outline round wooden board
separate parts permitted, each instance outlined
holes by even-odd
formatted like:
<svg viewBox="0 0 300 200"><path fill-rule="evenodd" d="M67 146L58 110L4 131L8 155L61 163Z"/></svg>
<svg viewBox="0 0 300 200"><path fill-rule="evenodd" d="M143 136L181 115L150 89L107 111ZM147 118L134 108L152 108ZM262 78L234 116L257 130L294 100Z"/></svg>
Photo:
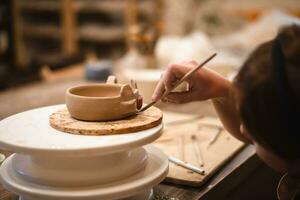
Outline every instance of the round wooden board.
<svg viewBox="0 0 300 200"><path fill-rule="evenodd" d="M145 130L156 126L161 123L163 114L162 114L161 110L155 107L152 107L147 110L137 115L120 120L104 122L92 122L82 121L72 118L66 108L57 111L50 115L49 119L51 127L61 131L74 134L87 135L106 135L119 134L130 133Z"/></svg>

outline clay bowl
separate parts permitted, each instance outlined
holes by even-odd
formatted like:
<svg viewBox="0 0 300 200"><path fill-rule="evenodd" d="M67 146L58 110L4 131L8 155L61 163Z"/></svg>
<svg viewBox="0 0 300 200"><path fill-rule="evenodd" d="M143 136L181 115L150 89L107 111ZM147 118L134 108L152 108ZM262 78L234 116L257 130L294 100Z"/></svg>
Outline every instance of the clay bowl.
<svg viewBox="0 0 300 200"><path fill-rule="evenodd" d="M77 86L70 88L66 91L66 103L68 110L72 117L79 120L88 121L108 121L121 119L129 116L134 114L137 110L136 95L132 87L127 84L106 83L102 84L90 84Z"/></svg>

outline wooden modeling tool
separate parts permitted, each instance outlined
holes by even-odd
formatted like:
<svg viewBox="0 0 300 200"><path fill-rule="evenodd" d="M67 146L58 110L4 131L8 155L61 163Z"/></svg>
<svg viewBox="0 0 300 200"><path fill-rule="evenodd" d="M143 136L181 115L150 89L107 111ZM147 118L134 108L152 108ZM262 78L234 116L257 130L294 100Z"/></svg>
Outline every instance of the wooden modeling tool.
<svg viewBox="0 0 300 200"><path fill-rule="evenodd" d="M182 134L179 138L178 136L178 143L179 149L178 147L180 159L184 161L185 161L185 144L184 137Z"/></svg>
<svg viewBox="0 0 300 200"><path fill-rule="evenodd" d="M173 87L169 90L166 90L162 96L158 100L150 102L150 103L143 107L139 110L138 109L137 113L142 112L149 108L155 104L159 101L164 98L171 92L175 89L183 82L198 70L201 68L218 54L216 53L213 54L203 62L196 67L187 72L180 80L175 83Z"/></svg>
<svg viewBox="0 0 300 200"><path fill-rule="evenodd" d="M204 161L203 156L198 140L197 136L193 134L192 136L191 134L191 138L193 146L196 156L197 161L199 166L202 167L204 166Z"/></svg>
<svg viewBox="0 0 300 200"><path fill-rule="evenodd" d="M220 135L223 129L224 128L219 127L217 132L213 138L212 137L208 144L207 149L209 148L216 142Z"/></svg>
<svg viewBox="0 0 300 200"><path fill-rule="evenodd" d="M189 163L183 161L172 156L170 156L169 155L168 160L171 162L179 166L183 167L199 174L203 175L205 174L205 170L203 168L197 167Z"/></svg>

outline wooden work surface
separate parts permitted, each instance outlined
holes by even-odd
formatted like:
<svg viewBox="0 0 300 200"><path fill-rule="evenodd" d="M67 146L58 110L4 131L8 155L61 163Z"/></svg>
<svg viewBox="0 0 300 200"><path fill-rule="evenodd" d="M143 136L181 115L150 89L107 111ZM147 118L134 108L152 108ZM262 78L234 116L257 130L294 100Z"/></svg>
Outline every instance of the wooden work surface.
<svg viewBox="0 0 300 200"><path fill-rule="evenodd" d="M169 172L164 182L167 182L196 187L200 187L224 165L229 160L241 150L244 145L245 144L239 141L229 134L223 127L220 121L217 117L189 114L185 114L174 112L165 111L164 114L164 130L162 136L154 142L154 145L164 151L168 156L172 156L202 169L206 172L199 174L170 162L169 168Z"/></svg>
<svg viewBox="0 0 300 200"><path fill-rule="evenodd" d="M259 168L262 164L255 155L254 151L252 146L246 146L243 150L238 153L234 158L227 163L212 177L200 188L191 187L162 183L155 187L155 193L156 195L172 197L176 200L195 200L200 198L203 199L225 199L233 190L235 188L251 175L255 170ZM84 83L80 78L72 78L66 79L56 80L52 82L39 82L9 90L0 93L0 120L12 114L38 107L49 105L64 103L64 93L65 89L75 84ZM209 116L216 116L210 101L200 103L191 103L179 106L164 104L157 105L164 111L173 111L184 113L191 113ZM4 189L0 187L0 200L9 200L16 199L16 195L12 194ZM265 192L267 188L263 188ZM4 152L9 155L9 152Z"/></svg>

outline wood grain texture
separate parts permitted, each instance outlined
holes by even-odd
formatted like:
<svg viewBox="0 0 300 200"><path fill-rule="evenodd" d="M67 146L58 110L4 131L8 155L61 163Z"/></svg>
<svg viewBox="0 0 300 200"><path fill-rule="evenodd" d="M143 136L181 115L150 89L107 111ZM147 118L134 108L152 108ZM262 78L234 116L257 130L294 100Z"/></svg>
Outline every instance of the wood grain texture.
<svg viewBox="0 0 300 200"><path fill-rule="evenodd" d="M180 166L170 163L168 176L165 181L173 183L198 187L202 185L218 170L244 146L244 144L236 139L223 129L218 138L210 147L209 142L219 130L220 126L222 128L221 122L216 117L198 117L194 115L164 112L164 120L165 128L162 137L153 143L162 150L169 156L173 156L196 166L200 167L199 159L197 158L197 154L192 139L193 134L197 139L197 145L200 149L202 156L203 156L205 175L201 175L193 172ZM182 142L178 142L179 139Z"/></svg>
<svg viewBox="0 0 300 200"><path fill-rule="evenodd" d="M156 126L160 124L162 120L163 115L160 109L156 108L157 107L153 107L137 115L120 120L104 122L92 122L80 121L75 119L71 117L67 109L58 110L54 113L50 115L49 121L51 126L57 130L65 132L74 134L89 135L102 135L121 134L140 131L148 129Z"/></svg>

